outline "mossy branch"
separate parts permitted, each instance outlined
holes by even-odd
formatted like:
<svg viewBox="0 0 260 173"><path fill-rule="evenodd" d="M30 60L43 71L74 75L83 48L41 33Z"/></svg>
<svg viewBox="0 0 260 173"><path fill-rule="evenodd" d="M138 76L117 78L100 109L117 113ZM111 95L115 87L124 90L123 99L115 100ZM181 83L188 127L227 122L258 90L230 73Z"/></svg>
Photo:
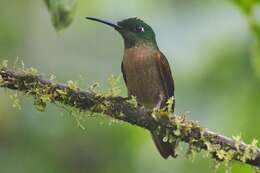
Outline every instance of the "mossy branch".
<svg viewBox="0 0 260 173"><path fill-rule="evenodd" d="M57 102L77 109L83 111L89 111L95 113L102 113L116 119L124 121L151 131L156 131L167 138L166 140L176 139L189 144L190 151L197 151L206 150L215 160L227 162L235 160L260 168L260 151L256 145L257 141L255 140L250 144L246 144L238 137L229 138L224 136L207 130L208 129L203 128L196 122L186 120L186 118L182 116L156 116L152 110L149 110L132 103L128 98L109 96L103 96L90 90L82 91L70 82L68 85L57 83L51 80L44 80L41 76L29 73L12 71L5 68L0 68L0 87L20 91L27 95L33 96L36 104L46 106L46 101L53 103Z"/></svg>

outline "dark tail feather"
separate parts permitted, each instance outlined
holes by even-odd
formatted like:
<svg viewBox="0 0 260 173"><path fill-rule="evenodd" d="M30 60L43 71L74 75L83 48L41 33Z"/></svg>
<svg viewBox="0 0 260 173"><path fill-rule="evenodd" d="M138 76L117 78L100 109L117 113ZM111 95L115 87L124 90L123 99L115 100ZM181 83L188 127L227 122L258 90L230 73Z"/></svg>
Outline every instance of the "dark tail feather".
<svg viewBox="0 0 260 173"><path fill-rule="evenodd" d="M166 159L170 156L174 157L178 157L177 156L175 152L175 145L173 141L173 143L165 142L163 141L163 137L161 135L157 135L156 132L151 132L151 134L153 138L153 140L158 150L162 157Z"/></svg>

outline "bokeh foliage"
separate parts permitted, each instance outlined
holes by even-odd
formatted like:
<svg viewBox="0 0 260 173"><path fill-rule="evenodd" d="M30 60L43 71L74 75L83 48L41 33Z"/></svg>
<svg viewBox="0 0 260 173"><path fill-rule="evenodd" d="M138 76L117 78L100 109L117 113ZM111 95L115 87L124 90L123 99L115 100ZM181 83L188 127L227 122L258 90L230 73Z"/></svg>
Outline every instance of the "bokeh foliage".
<svg viewBox="0 0 260 173"><path fill-rule="evenodd" d="M67 27L72 23L74 15L76 10L77 0L44 0L49 12L50 12L51 18L53 25L57 31L59 31Z"/></svg>
<svg viewBox="0 0 260 173"><path fill-rule="evenodd" d="M77 80L81 74L85 79L79 86L85 88L96 81L101 83L102 90L107 88L107 79L112 74L120 74L120 67L123 46L121 38L112 29L93 23L89 23L84 20L84 16L102 16L109 19L120 19L131 16L139 16L149 23L155 30L160 47L168 59L171 65L176 84L176 106L177 112L190 111L189 119L198 120L206 127L230 136L242 133L242 137L249 143L253 138L260 139L259 133L260 111L259 107L260 99L259 89L260 85L253 70L250 51L256 37L242 28L250 26L244 23L247 18L239 18L242 14L235 5L226 1L206 1L200 0L191 2L174 0L151 1L143 3L138 0L127 1L115 0L83 0L79 1L72 25L59 38L50 25L49 15L44 7L43 1L26 0L26 2L18 0L2 0L0 8L1 12L0 19L0 60L7 59L11 62L15 62L18 55L23 60L27 66L33 66L43 73L56 75L58 81ZM77 123L69 114L54 106L49 106L44 113L37 112L32 105L32 100L22 97L20 110L12 108L12 101L9 97L15 93L0 89L0 172L48 172L52 173L62 172L67 173L76 172L80 173L90 172L103 173L122 172L126 173L135 172L185 172L189 173L202 172L213 172L214 163L209 159L204 159L202 154L196 155L194 161L185 157L185 152L181 151L178 159L163 160L157 152L148 133L141 129L124 124L116 124L106 119L88 119L85 123L86 130L77 127ZM232 170L237 173L252 173L252 167L234 163ZM227 171L223 166L216 172L221 173ZM252 1L236 1L245 4ZM257 55L259 49L255 48ZM122 81L122 88L125 88Z"/></svg>
<svg viewBox="0 0 260 173"><path fill-rule="evenodd" d="M258 0L232 0L239 8L245 16L246 19L248 23L248 25L250 29L254 35L255 36L255 40L251 48L251 58L252 66L254 69L260 81L260 22L259 17L260 17L257 13L259 10L260 5L260 1Z"/></svg>

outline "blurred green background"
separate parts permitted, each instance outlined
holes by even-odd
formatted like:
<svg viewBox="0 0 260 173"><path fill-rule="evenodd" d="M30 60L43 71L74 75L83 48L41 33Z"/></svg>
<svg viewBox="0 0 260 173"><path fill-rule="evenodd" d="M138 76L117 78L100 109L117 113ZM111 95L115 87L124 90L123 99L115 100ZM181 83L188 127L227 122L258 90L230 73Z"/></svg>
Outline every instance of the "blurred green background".
<svg viewBox="0 0 260 173"><path fill-rule="evenodd" d="M253 138L260 139L260 91L260 83L254 70L250 56L251 46L255 42L243 15L237 7L229 1L201 0L191 1L169 0L124 1L120 0L79 0L75 18L71 26L60 33L56 33L51 23L50 16L43 1L23 0L1 0L0 11L0 60L8 59L10 63L16 62L17 57L23 60L26 66L33 66L46 75L55 74L58 81L64 82L71 79L78 80L83 76L84 80L80 86L86 88L95 82L99 82L103 88L107 88L108 84L107 80L111 74L121 75L120 68L123 50L123 42L119 34L109 27L85 20L84 16L94 16L116 21L129 17L139 17L152 26L156 32L158 44L168 59L172 69L176 85L177 113L189 111L188 118L199 121L205 127L229 136L242 134L246 142L251 142ZM88 118L84 123L86 130L79 128L73 118L61 108L51 105L42 113L37 112L32 104L32 99L21 97L22 110L12 108L12 103L9 96L15 92L1 89L0 94L0 173L61 173L111 173L118 172L127 173L134 172L139 173L148 172L203 173L213 172L214 163L211 159L205 158L203 153L197 154L194 161L185 157L185 145L182 145L177 159L163 160L156 150L149 133L143 129L123 123L109 125L111 120L104 118ZM240 173L252 172L252 167L235 162L232 167L233 172ZM123 91L122 95L126 95L125 87L121 79ZM224 172L226 168L222 167L215 172Z"/></svg>

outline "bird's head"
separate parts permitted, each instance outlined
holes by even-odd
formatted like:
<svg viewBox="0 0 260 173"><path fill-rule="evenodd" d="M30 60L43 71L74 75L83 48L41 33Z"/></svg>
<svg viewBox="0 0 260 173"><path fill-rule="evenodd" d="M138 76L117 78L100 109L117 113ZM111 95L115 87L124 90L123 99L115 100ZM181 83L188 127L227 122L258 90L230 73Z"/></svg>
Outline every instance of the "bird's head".
<svg viewBox="0 0 260 173"><path fill-rule="evenodd" d="M117 22L118 23L108 22L108 21L90 17L87 17L87 19L92 20L103 23L107 25L111 26L121 34L124 39L125 45L127 48L135 46L137 46L140 44L145 44L145 45L157 47L155 36L155 34L153 30L150 26L140 19L136 18L130 18Z"/></svg>

